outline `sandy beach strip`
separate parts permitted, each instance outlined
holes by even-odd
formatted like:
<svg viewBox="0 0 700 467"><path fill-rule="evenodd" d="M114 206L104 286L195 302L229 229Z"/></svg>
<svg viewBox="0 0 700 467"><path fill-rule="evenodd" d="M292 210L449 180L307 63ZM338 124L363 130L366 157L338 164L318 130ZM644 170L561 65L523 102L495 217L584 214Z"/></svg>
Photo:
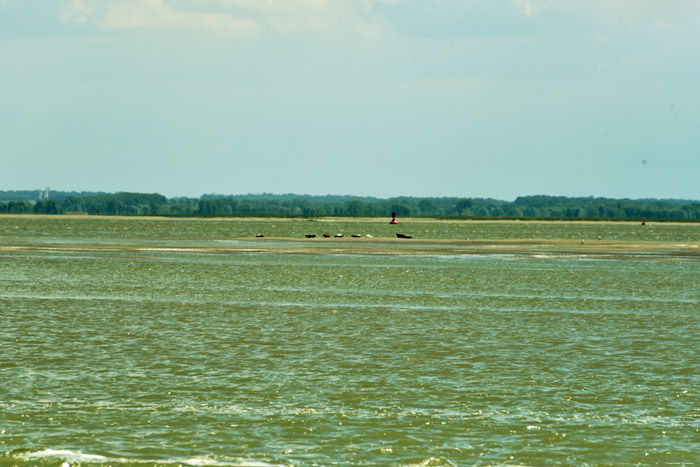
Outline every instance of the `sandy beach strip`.
<svg viewBox="0 0 700 467"><path fill-rule="evenodd" d="M161 253L256 254L365 255L493 255L577 257L620 259L652 259L700 261L700 242L671 242L592 240L584 243L579 240L553 239L493 239L465 240L443 239L405 239L376 237L370 238L317 238L307 239L276 237L242 238L221 242L201 242L149 244L24 244L0 245L0 252L47 252L54 251Z"/></svg>

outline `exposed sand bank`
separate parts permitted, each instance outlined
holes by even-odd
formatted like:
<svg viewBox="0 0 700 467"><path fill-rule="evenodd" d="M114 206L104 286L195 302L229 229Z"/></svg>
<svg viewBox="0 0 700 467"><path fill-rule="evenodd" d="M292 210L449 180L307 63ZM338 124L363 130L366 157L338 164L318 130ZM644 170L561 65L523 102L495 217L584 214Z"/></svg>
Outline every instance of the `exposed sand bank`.
<svg viewBox="0 0 700 467"><path fill-rule="evenodd" d="M170 252L224 254L265 253L288 254L343 254L366 255L506 255L529 256L570 256L618 259L668 259L700 261L700 242L683 242L619 241L596 240L583 243L579 240L541 239L479 240L413 239L381 238L317 238L309 239L264 237L266 238L241 238L224 243L204 242L200 243L149 245L130 244L30 245L0 245L0 251L8 252L13 251L73 251L145 253L154 252Z"/></svg>
<svg viewBox="0 0 700 467"><path fill-rule="evenodd" d="M108 241L98 244L85 243L71 244L24 244L14 241L10 244L0 244L0 252L19 251L82 251L105 252L157 252L161 251L222 254L265 253L294 254L414 255L550 255L607 258L643 258L700 260L700 242L634 241L604 240L549 239L433 239L427 238L401 239L393 237L352 238L347 236L342 238L291 238L285 237L239 238L223 241L208 240L181 242L164 242L158 244L120 243L112 244ZM388 223L386 218L348 218L320 217L311 219L235 217L219 218L181 218L71 215L24 215L2 214L0 219L16 219L109 220L138 221L153 220L169 222L191 221L204 222L297 222ZM400 219L400 227L426 223L488 223L587 224L627 224L638 225L638 222L590 221L453 220L416 218ZM700 229L700 224L680 224L687 225Z"/></svg>

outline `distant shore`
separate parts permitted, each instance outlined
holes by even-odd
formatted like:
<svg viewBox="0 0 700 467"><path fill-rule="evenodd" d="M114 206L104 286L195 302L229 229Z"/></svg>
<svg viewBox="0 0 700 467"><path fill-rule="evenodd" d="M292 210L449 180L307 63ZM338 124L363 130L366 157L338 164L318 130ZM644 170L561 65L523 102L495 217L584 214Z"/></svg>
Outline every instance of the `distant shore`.
<svg viewBox="0 0 700 467"><path fill-rule="evenodd" d="M259 222L263 221L286 222L312 222L316 221L333 222L374 222L382 224L387 223L390 218L378 217L334 217L330 216L306 217L285 217L243 216L239 217L227 216L213 217L187 216L183 217L161 216L123 216L91 215L79 213L54 215L42 214L0 214L0 219L6 218L23 219L48 219L103 220L142 220L179 221L228 222ZM615 220L603 219L599 220L555 219L502 219L498 218L488 219L461 219L418 217L406 217L400 219L399 225L433 222L456 223L515 223L542 224L572 224L581 225L585 224L600 225L606 224L623 225L640 225L640 220ZM646 224L681 225L700 225L700 220L691 220L682 222L661 220L646 221Z"/></svg>

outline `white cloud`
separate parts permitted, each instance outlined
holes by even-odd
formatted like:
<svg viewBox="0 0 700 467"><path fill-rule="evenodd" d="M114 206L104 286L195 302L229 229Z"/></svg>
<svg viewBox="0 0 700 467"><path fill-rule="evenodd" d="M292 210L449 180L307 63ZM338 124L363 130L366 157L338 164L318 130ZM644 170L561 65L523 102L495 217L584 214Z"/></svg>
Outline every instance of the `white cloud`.
<svg viewBox="0 0 700 467"><path fill-rule="evenodd" d="M666 2L651 0L590 0L578 2L558 2L551 0L511 0L516 3L528 3L532 5L533 11L545 11L549 13L572 17L583 17L594 24L613 25L617 27L652 27L657 24L669 25L690 22L695 23L696 28L700 17L700 3L696 0L677 0Z"/></svg>
<svg viewBox="0 0 700 467"><path fill-rule="evenodd" d="M326 0L217 0L218 4L254 11L277 14L284 13L297 13L313 11L326 10L332 5ZM191 3L195 4L198 3L194 1Z"/></svg>
<svg viewBox="0 0 700 467"><path fill-rule="evenodd" d="M398 3L398 0L238 0L208 0L210 4L215 4L223 8L233 8L257 20L265 30L286 33L306 31L322 32L334 37L374 37L381 33L385 25L378 16L373 14L374 5L378 3ZM193 6L199 3L195 0L189 0Z"/></svg>
<svg viewBox="0 0 700 467"><path fill-rule="evenodd" d="M63 8L60 15L62 21L69 23L83 24L87 22L93 14L93 10L89 4L88 5L82 0L72 0L71 4Z"/></svg>
<svg viewBox="0 0 700 467"><path fill-rule="evenodd" d="M513 3L521 7L523 11L523 14L527 16L532 16L533 12L532 5L528 2L524 0L512 0Z"/></svg>
<svg viewBox="0 0 700 467"><path fill-rule="evenodd" d="M178 30L191 30L226 36L238 36L255 34L259 28L257 22L248 18L243 18L223 13L195 12L183 12L164 4L164 0L114 0L110 1L92 0L74 0L61 11L61 19L65 22L80 24L91 23L103 29L110 30L153 30L157 31Z"/></svg>
<svg viewBox="0 0 700 467"><path fill-rule="evenodd" d="M144 0L136 2L115 2L109 5L106 15L97 23L106 29L141 29L164 30L202 30L207 32L225 35L237 35L241 34L248 35L257 31L257 24L249 19L240 19L230 15L211 13L185 13L164 5L163 0Z"/></svg>
<svg viewBox="0 0 700 467"><path fill-rule="evenodd" d="M180 0L176 2L172 0L69 0L61 11L61 20L67 24L92 25L104 30L199 31L217 35L235 37L265 32L292 33L309 31L323 34L329 37L377 37L386 27L386 23L372 11L377 3L396 3L400 0Z"/></svg>

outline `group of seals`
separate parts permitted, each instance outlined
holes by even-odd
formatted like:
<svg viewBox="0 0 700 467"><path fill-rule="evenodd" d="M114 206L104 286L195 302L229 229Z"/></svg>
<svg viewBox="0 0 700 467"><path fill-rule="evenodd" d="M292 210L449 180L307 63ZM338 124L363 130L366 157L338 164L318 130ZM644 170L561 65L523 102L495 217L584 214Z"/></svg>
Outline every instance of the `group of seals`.
<svg viewBox="0 0 700 467"><path fill-rule="evenodd" d="M396 233L397 238L408 239L414 238L412 236L400 233ZM307 238L315 238L318 236L315 234L305 234L306 239ZM336 238L343 238L343 234L341 233L339 233L333 236ZM351 237L356 238L361 238L362 236L363 235L356 234L352 234ZM324 233L322 237L327 238L331 237L331 235L327 233ZM365 235L370 238L373 236L369 235Z"/></svg>

